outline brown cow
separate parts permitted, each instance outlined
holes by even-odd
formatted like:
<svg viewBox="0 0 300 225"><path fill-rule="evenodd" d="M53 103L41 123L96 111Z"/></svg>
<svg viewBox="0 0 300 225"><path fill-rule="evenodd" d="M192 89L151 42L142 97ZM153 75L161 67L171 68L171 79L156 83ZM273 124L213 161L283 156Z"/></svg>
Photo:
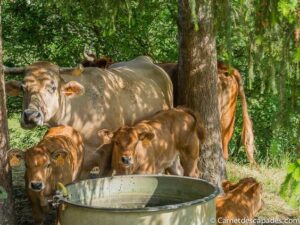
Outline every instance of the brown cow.
<svg viewBox="0 0 300 225"><path fill-rule="evenodd" d="M199 146L204 137L204 130L193 111L189 109L181 107L159 112L153 116L130 127L124 126L114 132L105 129L98 132L102 144L108 144L112 142L113 146L113 151L112 164L117 174L155 174L165 172L165 170L174 175L182 175L176 169L177 157L179 156L183 171L183 175L187 176L198 177L198 171L197 164L199 157Z"/></svg>
<svg viewBox="0 0 300 225"><path fill-rule="evenodd" d="M262 185L255 180L256 179L249 177L251 178L245 178L234 184L228 181L223 183L223 186L225 193L224 195L219 197L216 199L217 215L217 223L220 225L244 224L248 225L252 224L251 221L259 210L263 207L262 194Z"/></svg>
<svg viewBox="0 0 300 225"><path fill-rule="evenodd" d="M9 156L11 164L15 164L20 158L24 159L26 168L25 175L25 188L32 207L33 217L36 225L40 225L44 223L45 216L50 210L48 201L55 192L57 183L67 184L77 180L79 177L83 160L83 152L84 148L82 139L79 133L69 126L60 126L56 127L50 128L41 141L34 147L28 149L25 153L20 151L13 151L9 153Z"/></svg>
<svg viewBox="0 0 300 225"><path fill-rule="evenodd" d="M254 157L254 138L252 124L248 112L246 98L244 91L243 86L242 78L238 70L234 68L228 69L230 68L223 63L218 61L218 71L219 105L221 125L221 130L223 150L224 159L228 160L228 144L232 137L234 129L235 117L237 101L237 96L240 96L242 103L243 117L242 141L245 147L248 159L252 164L256 164ZM176 99L178 99L178 95L179 91L178 86L178 67L177 63L160 63L156 65L161 67L168 73L172 80L174 88L174 98L175 100L174 105L177 105Z"/></svg>
<svg viewBox="0 0 300 225"><path fill-rule="evenodd" d="M104 69L108 68L112 63L113 65L113 60L110 58L105 56L101 58L97 58L95 54L91 53L88 53L84 52L84 54L85 58L82 60L80 64L84 67L96 67Z"/></svg>
<svg viewBox="0 0 300 225"><path fill-rule="evenodd" d="M6 83L7 93L14 95L18 94L23 95L23 108L20 121L23 128L31 129L37 126L46 125L51 127L55 127L61 125L68 125L80 132L84 141L85 150L83 166L84 170L81 174L82 179L88 177L90 171L95 167L99 167L99 176L109 175L111 170L111 151L95 151L99 145L99 139L96 132L104 128L114 130L125 124L132 124L163 109L168 109L173 107L173 85L167 73L161 68L153 64L152 60L149 57L141 56L127 62L123 62L121 66L108 69L92 68L62 68L49 62L38 62L24 68L25 75L22 82L10 81ZM10 68L10 70L15 69L19 68ZM105 146L107 149L111 146Z"/></svg>
<svg viewBox="0 0 300 225"><path fill-rule="evenodd" d="M256 183L256 179L252 177L247 177L245 178L244 178L240 180L236 183L235 183L230 182L232 181L226 180L222 182L222 186L224 193L227 193L231 191L244 183Z"/></svg>

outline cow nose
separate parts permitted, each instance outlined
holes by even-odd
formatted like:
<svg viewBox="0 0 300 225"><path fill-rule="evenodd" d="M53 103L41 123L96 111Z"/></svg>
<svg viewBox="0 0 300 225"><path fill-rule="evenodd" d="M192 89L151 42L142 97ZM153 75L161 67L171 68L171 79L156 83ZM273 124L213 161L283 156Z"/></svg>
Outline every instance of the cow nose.
<svg viewBox="0 0 300 225"><path fill-rule="evenodd" d="M24 123L27 124L38 124L39 122L42 118L42 114L38 111L37 111L30 109L26 109L26 111L25 109L23 113Z"/></svg>
<svg viewBox="0 0 300 225"><path fill-rule="evenodd" d="M126 165L129 165L131 162L131 157L127 156L122 156L121 159L122 163Z"/></svg>
<svg viewBox="0 0 300 225"><path fill-rule="evenodd" d="M31 182L30 186L31 184L31 189L34 190L38 191L42 190L43 186L43 183L42 182L38 182L34 181L35 182Z"/></svg>

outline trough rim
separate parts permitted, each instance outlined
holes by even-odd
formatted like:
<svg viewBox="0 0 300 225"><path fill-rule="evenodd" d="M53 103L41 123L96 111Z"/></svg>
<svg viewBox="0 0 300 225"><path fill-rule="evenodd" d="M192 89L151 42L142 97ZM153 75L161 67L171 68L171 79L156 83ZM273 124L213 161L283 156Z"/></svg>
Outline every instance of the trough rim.
<svg viewBox="0 0 300 225"><path fill-rule="evenodd" d="M65 198L64 197L60 199L60 202L69 205L81 208L91 209L100 211L109 212L141 212L139 213L146 212L171 211L176 209L185 208L196 205L201 205L209 202L217 197L220 192L219 188L215 185L203 179L188 177L184 176L166 175L117 175L119 176L104 177L100 178L88 179L82 180L78 182L68 184L66 187L83 182L98 179L106 179L119 178L126 177L126 179L132 177L146 177L159 178L163 177L174 178L180 178L198 181L204 182L214 188L214 192L211 194L203 198L190 201L182 203L152 207L136 208L116 208L102 207L88 206L72 202Z"/></svg>

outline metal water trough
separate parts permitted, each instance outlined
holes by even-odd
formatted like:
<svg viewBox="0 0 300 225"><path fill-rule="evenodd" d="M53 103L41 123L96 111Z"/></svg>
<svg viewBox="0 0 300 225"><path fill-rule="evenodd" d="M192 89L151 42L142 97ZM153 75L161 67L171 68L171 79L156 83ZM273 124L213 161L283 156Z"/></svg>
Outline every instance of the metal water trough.
<svg viewBox="0 0 300 225"><path fill-rule="evenodd" d="M219 193L218 188L203 180L185 177L171 176L154 176L134 175L132 176L119 176L87 180L72 184L67 186L68 194L68 198L61 198L58 215L58 224L63 225L210 225L215 224L216 213L215 198Z"/></svg>

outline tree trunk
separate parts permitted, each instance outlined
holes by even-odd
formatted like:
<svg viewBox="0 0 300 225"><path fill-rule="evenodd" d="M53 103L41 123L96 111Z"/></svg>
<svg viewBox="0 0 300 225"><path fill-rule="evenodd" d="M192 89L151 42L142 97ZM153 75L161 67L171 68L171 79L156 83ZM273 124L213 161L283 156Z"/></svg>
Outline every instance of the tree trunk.
<svg viewBox="0 0 300 225"><path fill-rule="evenodd" d="M223 158L220 129L220 119L218 107L217 70L217 62L215 40L213 32L212 5L212 0L179 0L179 66L178 82L179 92L179 102L199 112L206 130L206 139L201 148L199 169L201 173L201 178L209 181L221 187L221 182L226 176L225 162ZM197 25L199 29L195 29Z"/></svg>
<svg viewBox="0 0 300 225"><path fill-rule="evenodd" d="M8 137L7 113L6 102L5 89L5 85L3 69L3 62L2 39L2 23L1 16L2 18L1 3L0 6L0 225L11 225L15 224L14 218L12 188L12 184L11 169L7 161L7 157L6 153L9 148Z"/></svg>

